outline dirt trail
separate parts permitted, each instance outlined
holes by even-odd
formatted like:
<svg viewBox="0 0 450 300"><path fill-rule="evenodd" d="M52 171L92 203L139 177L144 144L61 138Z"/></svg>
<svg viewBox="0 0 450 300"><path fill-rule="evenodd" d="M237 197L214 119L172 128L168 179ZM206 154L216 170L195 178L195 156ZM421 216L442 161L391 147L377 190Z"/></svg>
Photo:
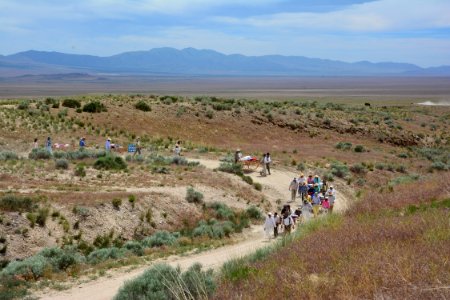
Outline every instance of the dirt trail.
<svg viewBox="0 0 450 300"><path fill-rule="evenodd" d="M141 266L131 271L127 272L127 268L111 271L111 275L87 282L79 284L65 291L56 291L52 290L45 294L40 294L34 295L42 299L89 300L101 300L112 299L116 294L125 281L130 280L140 275L153 264L159 262L164 262L174 266L178 265L184 270L196 262L200 262L204 267L218 269L222 264L231 259L241 257L251 253L258 249L268 245L269 243L263 234L262 226L257 226L251 228L247 235L241 242L216 249L186 256L176 256L170 257L164 260L158 260L144 266ZM292 171L274 168L272 175L261 177L258 172L253 172L249 174L255 182L260 182L263 186L263 192L271 203L276 207L275 200L280 199L281 203L285 203L290 197L290 193L288 189L289 182L298 174ZM348 198L342 193L338 193L335 207L336 211L343 211L348 205ZM215 169L220 165L220 161L200 159L194 159L206 167L211 169ZM339 183L335 186L342 186ZM235 180L240 180L237 176Z"/></svg>

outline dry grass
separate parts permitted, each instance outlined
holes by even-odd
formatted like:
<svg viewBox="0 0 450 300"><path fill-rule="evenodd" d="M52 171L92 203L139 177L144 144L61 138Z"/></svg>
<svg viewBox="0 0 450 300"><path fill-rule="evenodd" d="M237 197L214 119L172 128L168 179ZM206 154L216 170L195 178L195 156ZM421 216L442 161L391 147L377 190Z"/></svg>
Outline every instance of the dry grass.
<svg viewBox="0 0 450 300"><path fill-rule="evenodd" d="M448 185L436 184L436 176L427 181L398 187L395 191L378 195L369 194L346 215L341 218L341 225L319 229L303 238L276 252L263 261L250 264L247 277L237 282L223 280L215 299L263 299L275 291L280 298L295 296L299 299L365 299L369 298L420 299L448 298L450 294L449 285L450 281L449 252L450 247L449 208L449 199L439 205L429 203L434 199L440 199L447 195ZM419 184L425 192L420 193L410 188Z"/></svg>

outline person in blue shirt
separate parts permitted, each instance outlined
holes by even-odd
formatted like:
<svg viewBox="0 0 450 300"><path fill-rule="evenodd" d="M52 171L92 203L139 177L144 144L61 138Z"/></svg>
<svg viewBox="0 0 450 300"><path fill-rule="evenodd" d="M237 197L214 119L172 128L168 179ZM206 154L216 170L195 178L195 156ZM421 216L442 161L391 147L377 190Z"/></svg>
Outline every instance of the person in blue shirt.
<svg viewBox="0 0 450 300"><path fill-rule="evenodd" d="M84 137L83 136L80 140L79 144L80 150L84 149L85 145L86 147L86 142Z"/></svg>
<svg viewBox="0 0 450 300"><path fill-rule="evenodd" d="M110 152L111 150L111 140L112 139L108 138L105 144L105 148L106 152Z"/></svg>

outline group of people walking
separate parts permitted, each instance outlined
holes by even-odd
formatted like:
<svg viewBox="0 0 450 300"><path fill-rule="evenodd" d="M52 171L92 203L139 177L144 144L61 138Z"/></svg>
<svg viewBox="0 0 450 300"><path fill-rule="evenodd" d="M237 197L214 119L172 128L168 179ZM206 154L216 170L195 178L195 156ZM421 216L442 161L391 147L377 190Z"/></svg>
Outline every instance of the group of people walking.
<svg viewBox="0 0 450 300"><path fill-rule="evenodd" d="M332 213L336 198L336 191L331 184L328 188L326 181L322 181L318 175L305 177L304 174L300 174L300 176L293 179L289 185L289 189L291 193L291 198L290 202L295 202L297 197L301 199L300 204L297 209L293 210L289 204L284 205L280 213L276 212L272 215L271 211L267 214L264 226L265 235L269 238L272 236L277 237L280 231L283 230L285 234L290 233L295 227L298 222L301 221L305 214L313 214L314 218L318 216L320 212L327 213Z"/></svg>

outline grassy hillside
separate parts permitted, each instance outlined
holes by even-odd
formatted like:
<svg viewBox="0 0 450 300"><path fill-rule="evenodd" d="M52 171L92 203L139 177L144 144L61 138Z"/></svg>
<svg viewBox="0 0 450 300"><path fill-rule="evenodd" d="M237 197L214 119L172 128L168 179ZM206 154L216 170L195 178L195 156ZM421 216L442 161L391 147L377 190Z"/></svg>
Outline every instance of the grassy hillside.
<svg viewBox="0 0 450 300"><path fill-rule="evenodd" d="M214 299L234 299L238 294L240 299L263 299L267 295L274 292L281 298L295 296L301 299L359 299L363 298L426 299L448 298L450 294L448 287L450 280L449 264L450 234L449 220L450 214L450 178L448 173L442 176L429 176L416 182L398 185L394 190L377 193L369 192L344 215L328 217L317 222L312 230L299 227L300 237L287 246L256 261L233 264L224 270Z"/></svg>
<svg viewBox="0 0 450 300"><path fill-rule="evenodd" d="M448 244L448 171L450 167L450 108L424 107L409 105L384 106L362 102L339 104L330 99L319 101L280 101L144 95L93 95L67 98L12 99L0 102L0 256L2 275L13 281L3 281L0 291L5 295L18 283L40 282L44 278L58 283L123 265L142 263L162 256L223 245L244 238L242 231L249 226L255 212L279 209L287 200L246 176L237 176L199 166L193 158L229 161L235 148L241 148L244 153L259 156L264 152L271 152L276 169L317 174L328 181L338 183L341 191L360 199L346 214L308 225L307 235L300 229L301 239L270 255L267 260L253 262L230 277L225 276L218 283L217 298L233 298L237 295L263 295L269 291L263 287L286 286L286 293L295 293L307 297L374 297L378 295L408 296L413 286L427 297L446 290L441 288L449 281L446 248ZM141 138L143 153L134 157L125 153L106 154L102 146L108 137L123 148ZM54 149L52 156L42 148L48 135L54 143L67 144L67 149ZM179 139L182 143L184 158L174 158L172 148ZM162 234L172 242L152 245L146 239L157 238ZM78 140L86 137L87 149L78 151ZM31 150L34 138L38 139L39 150Z"/></svg>

